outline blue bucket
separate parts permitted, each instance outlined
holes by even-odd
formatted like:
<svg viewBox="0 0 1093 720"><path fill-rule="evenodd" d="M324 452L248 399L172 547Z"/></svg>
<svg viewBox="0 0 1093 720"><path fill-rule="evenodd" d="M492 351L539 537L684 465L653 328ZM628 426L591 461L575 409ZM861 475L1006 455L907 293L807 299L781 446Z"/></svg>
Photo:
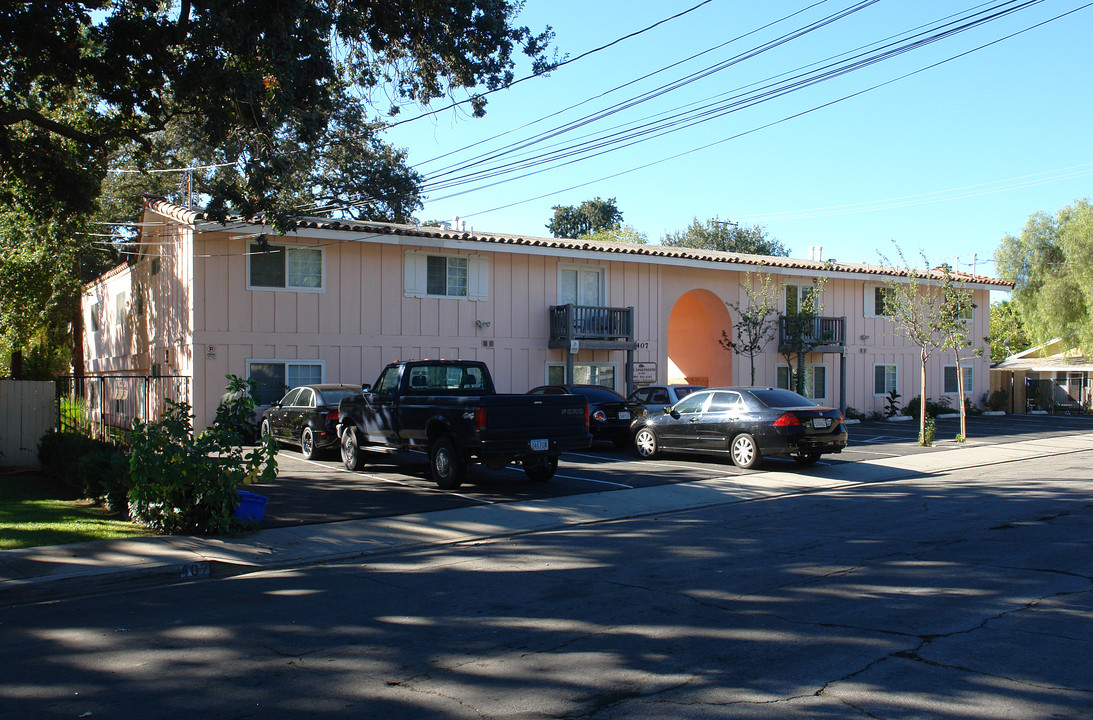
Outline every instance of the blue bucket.
<svg viewBox="0 0 1093 720"><path fill-rule="evenodd" d="M265 506L269 498L242 490L236 490L239 497L239 503L236 507L233 514L235 519L242 522L249 522L260 523L262 519Z"/></svg>

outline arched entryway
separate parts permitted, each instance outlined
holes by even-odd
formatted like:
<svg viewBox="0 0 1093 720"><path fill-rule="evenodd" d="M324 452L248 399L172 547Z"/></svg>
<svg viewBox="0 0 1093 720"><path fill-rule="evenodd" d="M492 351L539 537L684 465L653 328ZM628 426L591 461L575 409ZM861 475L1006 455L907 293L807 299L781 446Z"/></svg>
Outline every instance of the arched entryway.
<svg viewBox="0 0 1093 720"><path fill-rule="evenodd" d="M669 317L667 365L667 381L671 383L721 386L733 384L732 375L732 354L720 345L723 330L732 338L732 325L730 316L724 302L713 292L700 289L687 292L675 303Z"/></svg>

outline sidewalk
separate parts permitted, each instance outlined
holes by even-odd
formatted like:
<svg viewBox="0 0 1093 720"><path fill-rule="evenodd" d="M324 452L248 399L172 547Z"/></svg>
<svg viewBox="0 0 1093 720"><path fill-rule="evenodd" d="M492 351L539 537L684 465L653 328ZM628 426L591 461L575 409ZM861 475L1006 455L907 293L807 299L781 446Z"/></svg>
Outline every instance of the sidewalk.
<svg viewBox="0 0 1093 720"><path fill-rule="evenodd" d="M673 512L867 483L918 477L1045 456L1093 450L1093 433L981 446L954 446L952 450L844 464L805 473L771 471L727 476L702 481L464 508L408 515L266 530L241 538L155 537L40 547L0 552L0 605L7 606L142 587L161 586L204 578L219 578L246 573L368 557L425 547L522 534L599 522Z"/></svg>

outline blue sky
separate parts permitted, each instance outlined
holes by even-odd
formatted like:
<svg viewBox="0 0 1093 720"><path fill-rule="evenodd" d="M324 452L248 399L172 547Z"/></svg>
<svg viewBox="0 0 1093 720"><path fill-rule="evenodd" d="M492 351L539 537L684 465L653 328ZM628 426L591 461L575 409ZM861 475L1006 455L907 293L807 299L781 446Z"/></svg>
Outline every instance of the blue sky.
<svg viewBox="0 0 1093 720"><path fill-rule="evenodd" d="M419 219L463 218L478 232L545 236L553 205L575 205L591 197L615 198L625 220L655 242L666 233L710 217L762 225L797 257L808 257L810 246L821 246L824 257L846 262L879 262L879 252L895 259L893 241L917 264L921 251L931 263L950 262L992 276L992 253L1005 233L1019 234L1030 213L1056 210L1092 193L1093 149L1089 72L1093 65L1093 6L1035 27L1086 3L1076 0L1044 0L1007 16L838 77L627 147L554 167L533 161L523 172L431 190ZM869 4L847 0L767 2L712 0L693 11L540 77L490 95L485 119L450 110L388 130L388 140L408 150L410 162L429 179L438 180L472 167L471 159L602 110L733 57L751 55L719 71L630 108L529 147L539 151L565 147L643 118L676 116L690 106L746 92L770 78L839 56L950 16L1020 3L884 0ZM701 2L528 0L518 22L534 29L552 25L557 49L574 57L688 9ZM836 21L756 55L754 49L854 5L865 6ZM1028 31L944 62L1029 27ZM699 58L669 66L722 44ZM656 73L621 90L612 89Z"/></svg>

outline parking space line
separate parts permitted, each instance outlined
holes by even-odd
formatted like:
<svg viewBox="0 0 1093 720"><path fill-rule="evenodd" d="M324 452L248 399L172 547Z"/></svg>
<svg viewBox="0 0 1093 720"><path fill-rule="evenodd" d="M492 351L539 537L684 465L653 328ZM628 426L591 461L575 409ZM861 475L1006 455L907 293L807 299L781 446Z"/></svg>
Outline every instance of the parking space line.
<svg viewBox="0 0 1093 720"><path fill-rule="evenodd" d="M293 458L294 460L326 469L332 469L358 477L370 479L411 489L420 489L418 485L400 481L393 478L387 478L358 471L351 471L343 466L336 465L332 466L326 465L318 462L305 459L301 458ZM448 490L443 490L439 488L431 488L434 490L439 490L447 494L474 501L481 504L495 504L494 501L488 500L465 494Z"/></svg>

